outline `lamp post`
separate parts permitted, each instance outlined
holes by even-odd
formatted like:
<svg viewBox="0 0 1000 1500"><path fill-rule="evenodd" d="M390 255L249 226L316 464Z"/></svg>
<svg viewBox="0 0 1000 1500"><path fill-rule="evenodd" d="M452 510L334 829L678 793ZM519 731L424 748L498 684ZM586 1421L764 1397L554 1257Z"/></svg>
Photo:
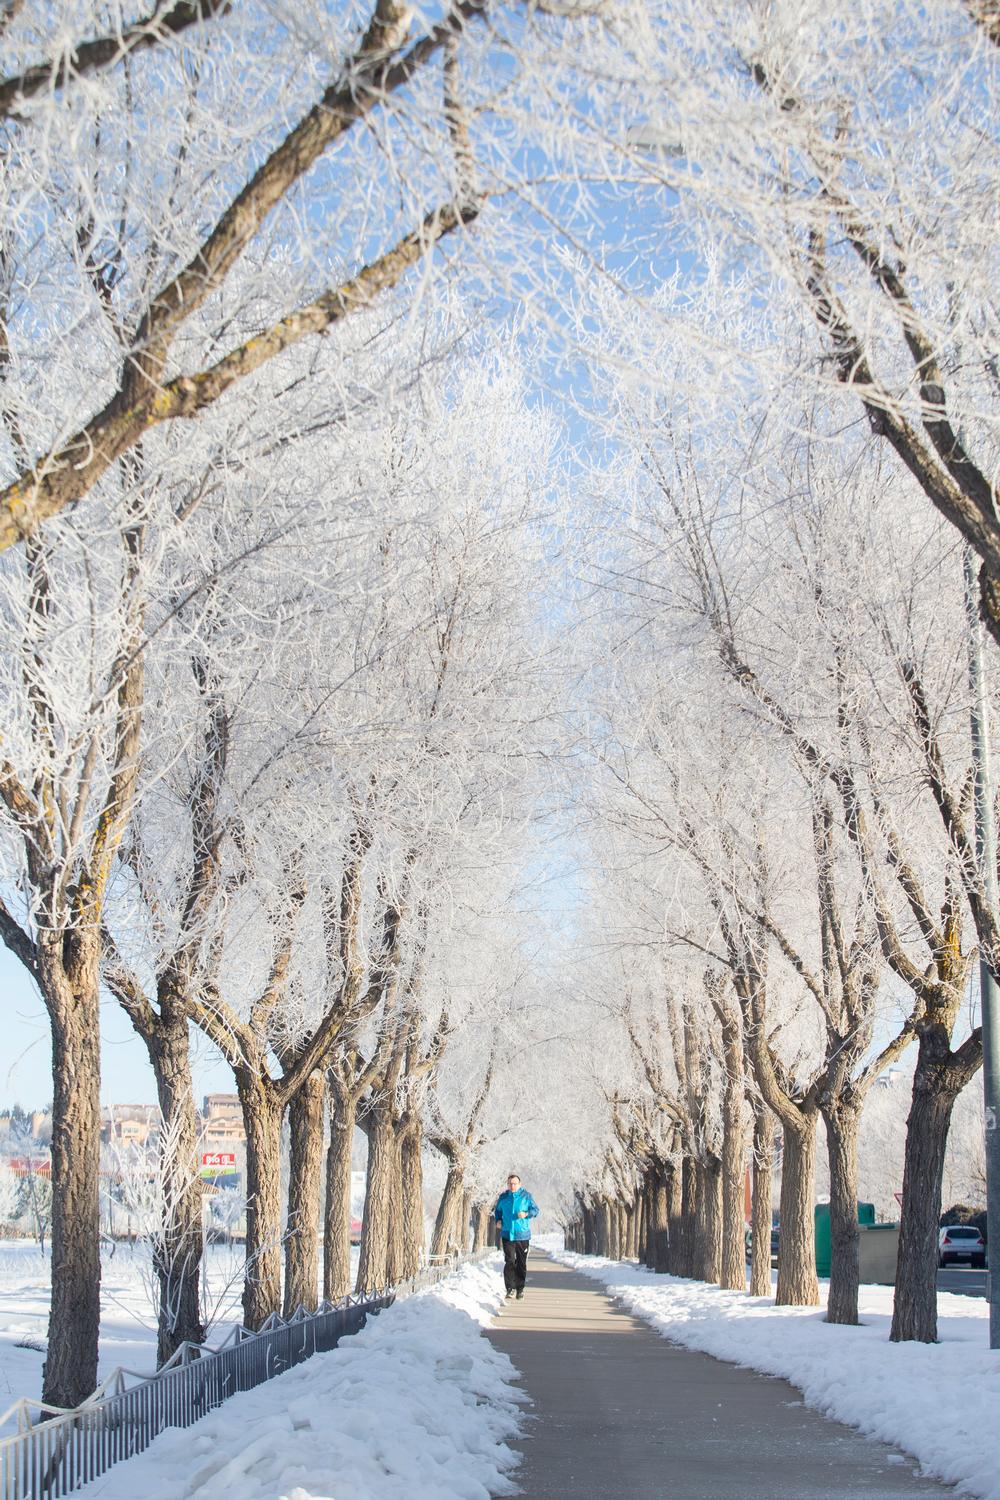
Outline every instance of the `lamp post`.
<svg viewBox="0 0 1000 1500"><path fill-rule="evenodd" d="M986 688L981 626L978 609L978 582L974 554L968 545L964 551L965 599L969 628L969 676L971 692L971 730L975 775L975 820L976 850L985 897L992 913L998 910L997 861L992 782L990 770L989 713ZM983 1071L988 1255L1000 1254L1000 990L985 957L980 958L981 1019L983 1043ZM987 1295L990 1306L990 1349L1000 1349L1000 1275L995 1277L987 1272Z"/></svg>

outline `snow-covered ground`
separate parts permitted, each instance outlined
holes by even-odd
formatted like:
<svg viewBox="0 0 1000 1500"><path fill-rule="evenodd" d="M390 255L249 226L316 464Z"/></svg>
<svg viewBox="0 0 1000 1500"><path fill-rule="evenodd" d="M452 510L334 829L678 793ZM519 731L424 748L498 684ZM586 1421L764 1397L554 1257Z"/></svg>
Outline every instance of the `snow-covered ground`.
<svg viewBox="0 0 1000 1500"><path fill-rule="evenodd" d="M0 1415L18 1398L39 1396L47 1330L51 1262L47 1250L44 1257L34 1243L24 1240L0 1240ZM118 1366L138 1372L153 1372L156 1360L155 1288L149 1246L141 1243L135 1246L120 1244L102 1254L101 1323L98 1379L102 1380ZM206 1248L204 1267L204 1303L210 1343L219 1343L242 1318L243 1247L215 1245ZM356 1269L357 1250L352 1252L352 1270ZM0 1435L13 1430L8 1423Z"/></svg>
<svg viewBox="0 0 1000 1500"><path fill-rule="evenodd" d="M520 1394L513 1385L515 1367L481 1335L503 1296L499 1256L485 1263L466 1266L437 1286L393 1305L330 1353L319 1355L251 1392L240 1393L191 1428L165 1431L147 1450L76 1493L84 1500L127 1500L218 1500L232 1493L245 1500L483 1500L516 1490L508 1476L518 1460L508 1441L518 1432Z"/></svg>
<svg viewBox="0 0 1000 1500"><path fill-rule="evenodd" d="M960 1485L960 1492L990 1500L1000 1500L1000 1355L988 1349L988 1304L983 1300L938 1293L939 1344L889 1344L892 1288L864 1285L860 1298L861 1327L849 1328L824 1323L824 1311L775 1307L772 1299L754 1299L700 1283L654 1274L633 1264L553 1250L558 1259L605 1284L610 1294L672 1341L725 1360L787 1379L801 1389L808 1405L912 1454L929 1474Z"/></svg>

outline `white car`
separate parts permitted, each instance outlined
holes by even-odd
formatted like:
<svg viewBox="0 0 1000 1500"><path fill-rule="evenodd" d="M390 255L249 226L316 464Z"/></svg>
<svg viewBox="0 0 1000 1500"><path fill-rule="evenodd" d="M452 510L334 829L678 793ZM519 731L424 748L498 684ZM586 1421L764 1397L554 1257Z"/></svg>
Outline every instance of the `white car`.
<svg viewBox="0 0 1000 1500"><path fill-rule="evenodd" d="M940 1268L959 1261L969 1261L973 1267L984 1268L986 1264L986 1245L980 1230L972 1225L951 1225L940 1229L938 1260Z"/></svg>

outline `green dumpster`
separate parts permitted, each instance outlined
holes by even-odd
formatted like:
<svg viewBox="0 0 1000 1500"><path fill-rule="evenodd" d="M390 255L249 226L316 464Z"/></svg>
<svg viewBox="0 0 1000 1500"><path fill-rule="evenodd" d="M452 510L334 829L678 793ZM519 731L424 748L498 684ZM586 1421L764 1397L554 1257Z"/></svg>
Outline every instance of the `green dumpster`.
<svg viewBox="0 0 1000 1500"><path fill-rule="evenodd" d="M816 1264L817 1274L821 1277L829 1277L831 1266L831 1236L829 1203L816 1204L814 1211ZM875 1224L875 1209L873 1204L858 1202L858 1224Z"/></svg>

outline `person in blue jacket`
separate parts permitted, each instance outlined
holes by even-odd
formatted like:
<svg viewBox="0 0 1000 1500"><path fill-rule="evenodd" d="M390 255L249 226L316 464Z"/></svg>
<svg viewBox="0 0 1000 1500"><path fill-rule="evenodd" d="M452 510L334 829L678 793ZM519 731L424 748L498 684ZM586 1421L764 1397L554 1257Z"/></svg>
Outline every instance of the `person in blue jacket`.
<svg viewBox="0 0 1000 1500"><path fill-rule="evenodd" d="M526 1277L526 1265L531 1233L530 1221L538 1215L539 1210L530 1193L522 1187L519 1175L511 1174L507 1180L507 1190L499 1196L494 1209L495 1221L500 1230L504 1259L504 1279L507 1298L523 1298Z"/></svg>

